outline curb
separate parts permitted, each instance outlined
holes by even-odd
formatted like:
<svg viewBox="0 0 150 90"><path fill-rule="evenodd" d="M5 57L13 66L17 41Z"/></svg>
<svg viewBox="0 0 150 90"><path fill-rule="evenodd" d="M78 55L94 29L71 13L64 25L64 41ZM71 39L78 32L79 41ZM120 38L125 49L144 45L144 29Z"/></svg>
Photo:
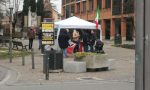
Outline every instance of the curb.
<svg viewBox="0 0 150 90"><path fill-rule="evenodd" d="M5 85L3 84L7 85L10 85L18 81L21 75L20 72L19 72L16 70L5 66L0 64L0 67L7 69L7 71L6 75L0 83L0 85ZM12 79L12 80L11 81L11 79ZM9 80L10 80L10 81L9 82Z"/></svg>
<svg viewBox="0 0 150 90"><path fill-rule="evenodd" d="M50 82L46 83L42 82L41 84L41 82L37 83L15 83L7 85L9 86L26 86L39 85L52 85L65 84L63 85L68 84L72 84L79 85L83 83L90 84L94 84L101 83L102 84L107 83L105 84L110 83L123 83L134 84L135 82L130 81L126 81L112 80L96 80L94 81L90 80L92 81L84 80L80 80L78 81L64 81L56 82L58 81L54 82Z"/></svg>

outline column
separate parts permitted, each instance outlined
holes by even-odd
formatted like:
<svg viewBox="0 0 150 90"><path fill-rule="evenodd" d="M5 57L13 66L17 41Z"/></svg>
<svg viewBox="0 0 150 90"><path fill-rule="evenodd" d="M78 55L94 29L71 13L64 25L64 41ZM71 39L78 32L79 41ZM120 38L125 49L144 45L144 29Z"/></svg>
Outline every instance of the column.
<svg viewBox="0 0 150 90"><path fill-rule="evenodd" d="M102 0L102 9L105 8L105 1L107 0Z"/></svg>
<svg viewBox="0 0 150 90"><path fill-rule="evenodd" d="M125 18L121 18L121 36L123 41L127 40L126 39L126 19Z"/></svg>
<svg viewBox="0 0 150 90"><path fill-rule="evenodd" d="M97 0L94 0L93 2L94 6L93 4L94 7L94 11L96 11L97 7Z"/></svg>
<svg viewBox="0 0 150 90"><path fill-rule="evenodd" d="M106 26L104 18L103 20L100 21L102 21L101 25L102 33L102 38L105 39L105 32Z"/></svg>

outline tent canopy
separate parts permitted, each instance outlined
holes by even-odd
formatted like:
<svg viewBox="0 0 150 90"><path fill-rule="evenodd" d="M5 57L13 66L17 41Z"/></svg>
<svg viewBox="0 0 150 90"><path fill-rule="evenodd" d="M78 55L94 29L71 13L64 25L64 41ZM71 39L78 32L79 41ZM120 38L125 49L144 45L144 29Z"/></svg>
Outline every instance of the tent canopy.
<svg viewBox="0 0 150 90"><path fill-rule="evenodd" d="M71 17L67 19L61 21L55 22L55 28L64 28L73 29L71 28L76 29L96 29L96 25L97 24L93 23L87 21L74 16L72 17ZM99 28L100 30L100 26L99 24Z"/></svg>
<svg viewBox="0 0 150 90"><path fill-rule="evenodd" d="M81 19L77 17L73 16L73 17L68 18L64 20L59 21L54 23L55 24L55 28L58 28L57 34L57 38L58 36L59 38L60 30L61 29L63 29L61 28L66 29L86 29L84 30L89 29L96 29L96 24L94 23L89 22L85 20ZM100 38L102 41L102 31L100 26L99 24L98 28L100 31ZM59 47L58 44L58 38L56 39L57 51Z"/></svg>

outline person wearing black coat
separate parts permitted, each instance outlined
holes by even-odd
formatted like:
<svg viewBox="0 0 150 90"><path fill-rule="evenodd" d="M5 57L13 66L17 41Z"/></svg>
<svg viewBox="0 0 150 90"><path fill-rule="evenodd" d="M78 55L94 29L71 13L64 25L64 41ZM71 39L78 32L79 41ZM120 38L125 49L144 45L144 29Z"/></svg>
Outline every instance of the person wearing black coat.
<svg viewBox="0 0 150 90"><path fill-rule="evenodd" d="M83 31L83 35L82 39L83 37L83 42L84 52L88 52L88 46L90 42L90 35L87 33L89 32Z"/></svg>
<svg viewBox="0 0 150 90"><path fill-rule="evenodd" d="M67 53L66 49L69 45L69 40L70 38L66 30L62 30L61 29L60 34L58 38L59 47L63 50L64 57L67 57Z"/></svg>
<svg viewBox="0 0 150 90"><path fill-rule="evenodd" d="M103 49L104 43L99 39L96 40L95 50L97 53L101 53L99 52L104 53L104 50Z"/></svg>
<svg viewBox="0 0 150 90"><path fill-rule="evenodd" d="M93 52L94 51L93 47L95 43L96 37L96 36L93 30L92 29L90 36L90 51Z"/></svg>
<svg viewBox="0 0 150 90"><path fill-rule="evenodd" d="M43 37L42 30L42 29L41 26L38 32L38 36L39 44L39 51L41 49L42 45L42 35Z"/></svg>

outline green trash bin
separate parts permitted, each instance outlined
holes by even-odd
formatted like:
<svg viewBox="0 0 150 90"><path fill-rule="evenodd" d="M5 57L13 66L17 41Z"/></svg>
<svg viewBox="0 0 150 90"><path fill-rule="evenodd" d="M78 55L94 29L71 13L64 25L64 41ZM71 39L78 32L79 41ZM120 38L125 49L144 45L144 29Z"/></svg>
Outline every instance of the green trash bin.
<svg viewBox="0 0 150 90"><path fill-rule="evenodd" d="M60 51L52 50L54 51L44 51L43 62L43 72L45 72L45 69L48 62L49 67L48 65L49 70L54 70L63 69L63 53Z"/></svg>

